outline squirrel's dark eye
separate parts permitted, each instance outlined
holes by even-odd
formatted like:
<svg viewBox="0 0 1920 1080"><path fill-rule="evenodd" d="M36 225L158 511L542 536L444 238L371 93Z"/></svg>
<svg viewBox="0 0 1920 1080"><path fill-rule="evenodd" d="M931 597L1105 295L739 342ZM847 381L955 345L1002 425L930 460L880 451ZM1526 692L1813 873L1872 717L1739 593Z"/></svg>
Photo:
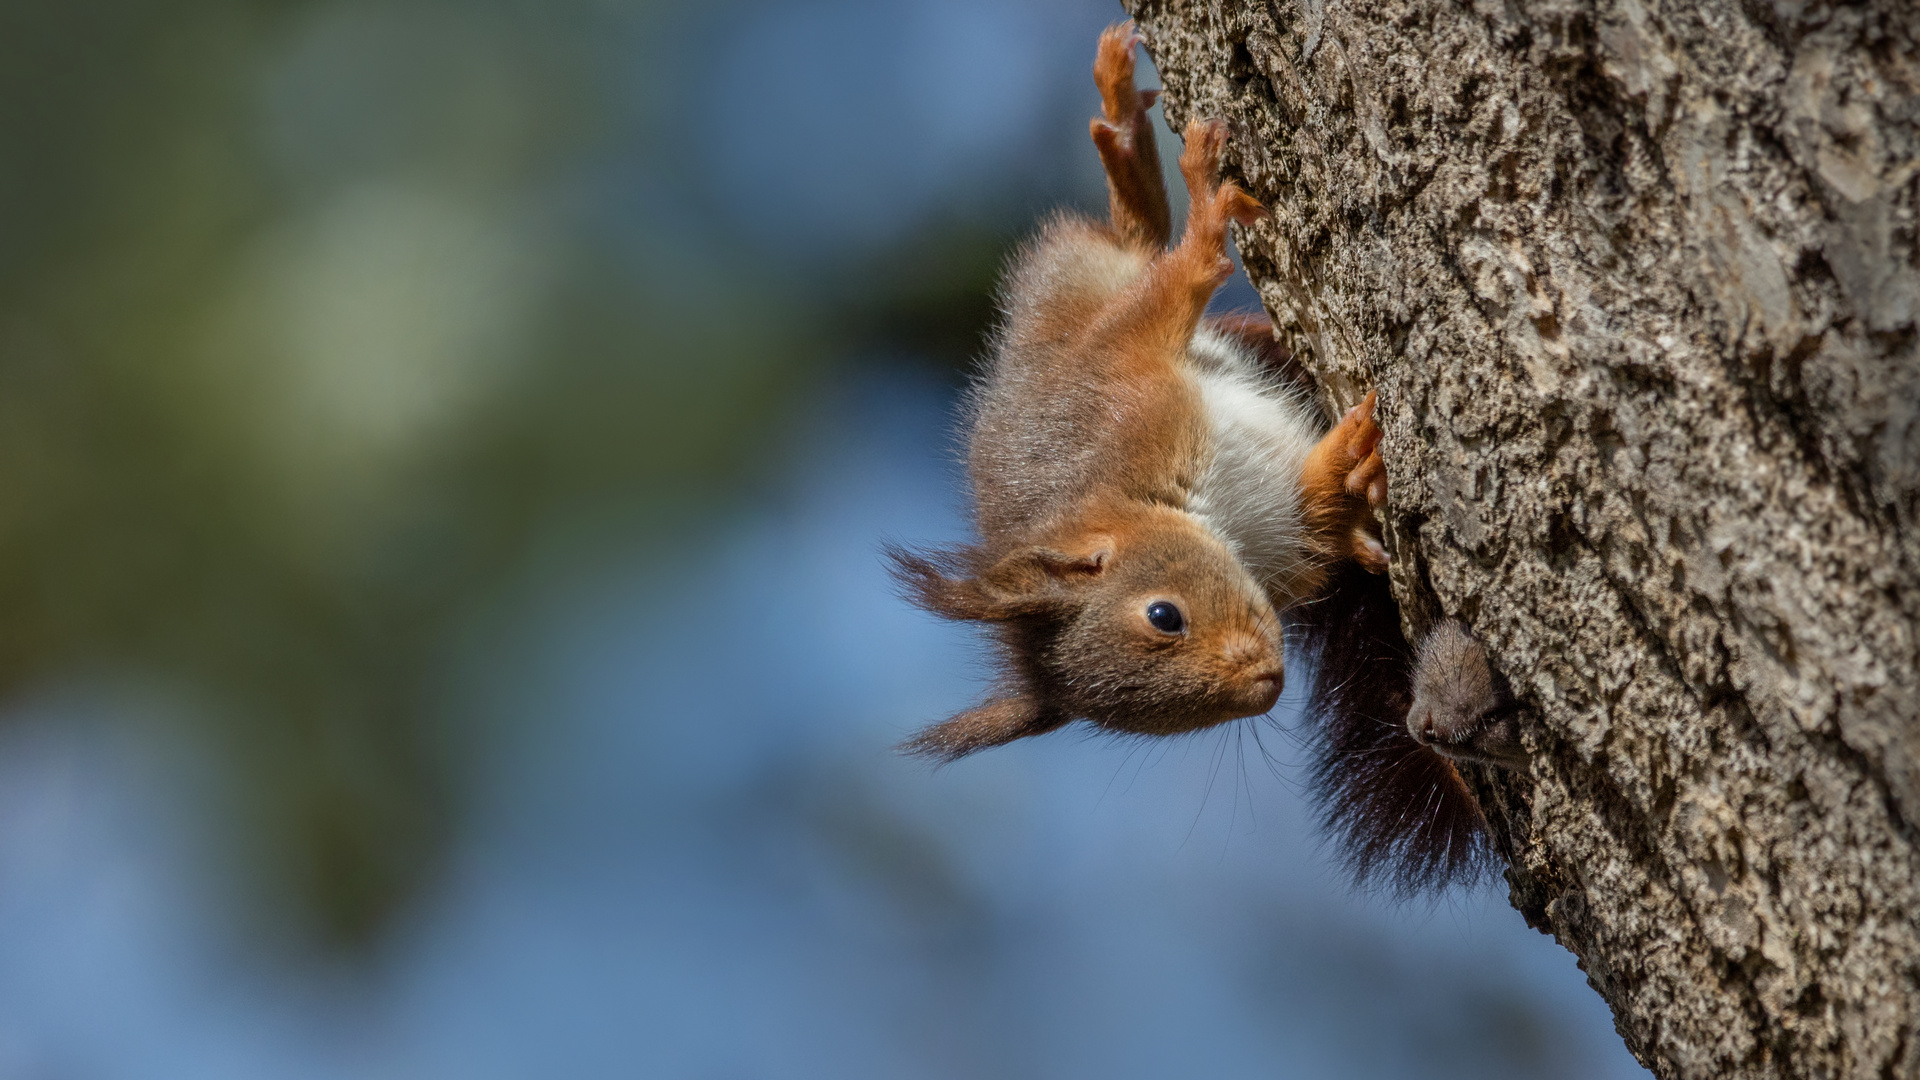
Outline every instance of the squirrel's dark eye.
<svg viewBox="0 0 1920 1080"><path fill-rule="evenodd" d="M1178 607L1165 601L1153 602L1147 609L1146 615L1149 622L1154 628L1168 634L1177 634L1185 628L1184 616Z"/></svg>

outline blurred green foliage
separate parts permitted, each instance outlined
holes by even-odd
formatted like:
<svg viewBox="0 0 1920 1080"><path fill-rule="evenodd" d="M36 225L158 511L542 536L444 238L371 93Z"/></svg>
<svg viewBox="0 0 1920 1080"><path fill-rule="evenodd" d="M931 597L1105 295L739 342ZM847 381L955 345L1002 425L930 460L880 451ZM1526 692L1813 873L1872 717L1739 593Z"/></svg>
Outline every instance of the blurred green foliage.
<svg viewBox="0 0 1920 1080"><path fill-rule="evenodd" d="M366 942L436 866L458 809L450 746L471 737L438 688L451 633L528 568L530 550L558 534L575 538L569 558L590 561L661 530L745 471L781 399L852 334L898 323L887 303L819 304L752 273L747 257L699 243L700 227L600 236L593 201L625 196L617 163L654 147L665 104L632 103L631 80L662 13L643 5L559 0L538 4L62 0L8 5L0 23L0 561L0 676L7 690L106 672L186 702L229 764L226 805L258 881L324 943ZM969 278L907 290L925 311L947 312L955 341L976 335L981 286L997 254ZM637 219L675 211L635 193Z"/></svg>

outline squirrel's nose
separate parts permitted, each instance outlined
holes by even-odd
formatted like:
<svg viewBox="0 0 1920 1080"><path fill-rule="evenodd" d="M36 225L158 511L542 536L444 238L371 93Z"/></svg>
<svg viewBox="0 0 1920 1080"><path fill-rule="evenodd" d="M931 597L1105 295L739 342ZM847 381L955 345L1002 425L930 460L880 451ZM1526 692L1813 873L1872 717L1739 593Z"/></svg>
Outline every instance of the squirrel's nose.
<svg viewBox="0 0 1920 1080"><path fill-rule="evenodd" d="M1278 701L1282 690L1284 678L1282 670L1277 667L1256 673L1252 680L1251 688L1254 695L1258 700L1257 704L1260 711L1270 710Z"/></svg>
<svg viewBox="0 0 1920 1080"><path fill-rule="evenodd" d="M1240 635L1230 642L1223 651L1226 658L1233 664L1246 668L1269 670L1277 674L1281 666L1281 653L1277 644L1255 635Z"/></svg>

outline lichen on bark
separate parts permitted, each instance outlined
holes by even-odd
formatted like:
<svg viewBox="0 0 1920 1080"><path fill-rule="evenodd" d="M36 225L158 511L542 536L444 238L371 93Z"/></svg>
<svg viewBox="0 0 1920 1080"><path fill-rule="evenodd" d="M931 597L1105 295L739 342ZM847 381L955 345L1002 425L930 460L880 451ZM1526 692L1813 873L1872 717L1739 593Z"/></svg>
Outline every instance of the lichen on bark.
<svg viewBox="0 0 1920 1080"><path fill-rule="evenodd" d="M1131 0L1163 80L1169 121L1220 114L1235 127L1231 172L1274 213L1241 236L1246 266L1278 326L1338 406L1377 386L1393 495L1386 517L1395 589L1412 632L1444 613L1465 619L1526 703L1531 770L1471 776L1506 856L1514 906L1577 954L1631 1049L1661 1077L1920 1077L1920 405L1920 249L1920 4L1839 7L1753 0L1552 0L1540 3L1298 0Z"/></svg>

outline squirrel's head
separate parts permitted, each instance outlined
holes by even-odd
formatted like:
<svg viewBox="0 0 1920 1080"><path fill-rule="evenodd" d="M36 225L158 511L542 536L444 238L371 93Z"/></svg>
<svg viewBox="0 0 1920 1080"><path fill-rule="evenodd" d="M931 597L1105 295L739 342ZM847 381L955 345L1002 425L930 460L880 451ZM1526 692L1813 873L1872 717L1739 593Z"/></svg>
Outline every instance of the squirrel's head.
<svg viewBox="0 0 1920 1080"><path fill-rule="evenodd" d="M1009 665L1002 695L927 730L903 746L911 752L949 759L1084 718L1109 730L1158 735L1184 732L1266 712L1275 705L1283 682L1280 622L1264 592L1221 541L1189 515L1166 507L1134 507L1124 518L1081 525L994 557L974 548L930 555L891 551L896 574L916 603L944 617L986 623L995 630Z"/></svg>

